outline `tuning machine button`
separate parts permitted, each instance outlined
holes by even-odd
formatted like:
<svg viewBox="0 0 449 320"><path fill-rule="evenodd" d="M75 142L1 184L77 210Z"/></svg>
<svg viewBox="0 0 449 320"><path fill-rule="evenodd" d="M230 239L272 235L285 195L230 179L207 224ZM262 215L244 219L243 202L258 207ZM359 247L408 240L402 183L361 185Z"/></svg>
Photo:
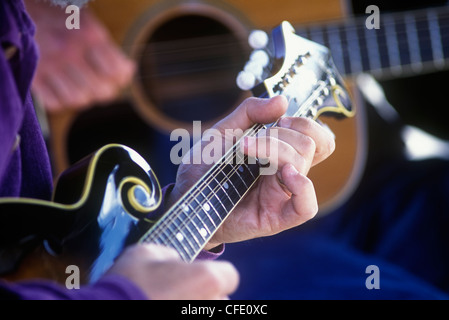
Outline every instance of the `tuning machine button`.
<svg viewBox="0 0 449 320"><path fill-rule="evenodd" d="M264 68L268 66L270 62L270 58L268 54L265 50L259 49L257 49L252 52L250 56L250 60L255 62Z"/></svg>
<svg viewBox="0 0 449 320"><path fill-rule="evenodd" d="M237 85L240 89L245 91L250 90L255 86L256 82L256 77L252 73L245 71L241 71L238 75L236 81Z"/></svg>
<svg viewBox="0 0 449 320"><path fill-rule="evenodd" d="M268 44L269 40L269 38L266 32L262 30L255 30L250 33L250 34L248 38L248 42L250 46L254 49L261 49L265 48Z"/></svg>

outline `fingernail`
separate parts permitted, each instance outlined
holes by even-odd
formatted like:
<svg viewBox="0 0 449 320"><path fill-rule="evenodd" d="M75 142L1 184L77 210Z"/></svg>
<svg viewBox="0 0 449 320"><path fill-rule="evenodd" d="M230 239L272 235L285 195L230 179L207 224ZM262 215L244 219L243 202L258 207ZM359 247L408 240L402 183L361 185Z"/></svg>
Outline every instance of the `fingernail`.
<svg viewBox="0 0 449 320"><path fill-rule="evenodd" d="M286 117L285 117L281 119L279 123L280 127L289 128L290 128L292 121L290 118Z"/></svg>
<svg viewBox="0 0 449 320"><path fill-rule="evenodd" d="M300 175L299 171L295 168L293 164L287 164L287 169L286 174L290 176L295 177L299 175Z"/></svg>

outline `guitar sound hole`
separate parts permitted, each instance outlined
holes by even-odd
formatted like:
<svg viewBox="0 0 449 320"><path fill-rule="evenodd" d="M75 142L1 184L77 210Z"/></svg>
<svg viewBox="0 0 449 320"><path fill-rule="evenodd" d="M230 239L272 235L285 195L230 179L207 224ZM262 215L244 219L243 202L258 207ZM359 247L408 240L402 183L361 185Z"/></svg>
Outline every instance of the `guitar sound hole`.
<svg viewBox="0 0 449 320"><path fill-rule="evenodd" d="M236 76L243 66L247 58L246 46L227 26L212 18L199 15L183 15L167 21L159 26L147 39L138 59L138 77L145 100L152 105L167 118L190 124L195 120L210 121L221 117L231 110L235 105L242 93L236 86L235 81Z"/></svg>

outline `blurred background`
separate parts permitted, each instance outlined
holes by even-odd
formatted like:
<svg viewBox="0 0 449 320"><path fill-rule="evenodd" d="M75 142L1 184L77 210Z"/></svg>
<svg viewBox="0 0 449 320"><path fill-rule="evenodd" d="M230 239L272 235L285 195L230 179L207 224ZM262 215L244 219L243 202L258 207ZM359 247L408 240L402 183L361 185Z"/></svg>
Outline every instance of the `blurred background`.
<svg viewBox="0 0 449 320"><path fill-rule="evenodd" d="M447 159L449 131L445 118L447 71L449 52L449 19L446 1L388 1L366 0L348 1L326 0L262 0L252 1L222 0L218 1L96 0L80 13L89 19L81 28L77 35L83 36L83 28L94 28L102 39L113 45L110 49L124 54L113 63L105 63L108 53L88 53L94 72L102 72L113 77L130 80L113 85L113 94L73 102L64 98L59 85L45 86L44 67L38 69L44 79L33 87L36 100L41 106L43 127L45 128L56 175L82 157L108 143L122 143L134 148L148 160L163 186L174 181L177 168L169 160L170 149L178 141L170 141L170 132L177 128L191 129L192 121L201 120L204 129L230 112L250 94L239 89L234 80L247 61L251 50L247 40L249 33L255 29L270 30L284 20L288 20L301 35L326 45L331 49L335 63L350 87L358 110L357 118L341 123L351 131L336 129L338 155L326 165L316 168L317 190L325 203L325 219L335 211L346 211L351 200L375 195L382 182L373 183L372 178L384 166L391 168L391 164L428 159ZM277 250L290 244L295 230L274 240L260 240L238 245L230 245L224 257L234 262L242 273L242 289L236 294L237 298L315 297L298 294L300 280L295 279L295 265L303 263L291 249ZM39 10L35 10L38 34L38 40L42 40L42 56L66 46L69 38L61 30L53 35L60 47L45 46L45 40L39 34L50 34L40 22ZM380 29L368 30L365 26L368 5L377 5L380 10ZM60 63L61 74L72 73L76 60L68 54ZM339 175L344 175L341 182L335 184L336 195L320 194ZM121 77L120 64L133 63L135 73ZM82 55L95 49L95 45L83 47L79 37L75 42ZM322 272L331 277L333 268ZM284 272L292 277L288 279L279 275ZM385 182L393 173L384 173ZM273 294L260 295L262 289ZM253 252L251 261L246 255ZM68 14L60 12L64 20ZM95 85L88 88L96 92Z"/></svg>

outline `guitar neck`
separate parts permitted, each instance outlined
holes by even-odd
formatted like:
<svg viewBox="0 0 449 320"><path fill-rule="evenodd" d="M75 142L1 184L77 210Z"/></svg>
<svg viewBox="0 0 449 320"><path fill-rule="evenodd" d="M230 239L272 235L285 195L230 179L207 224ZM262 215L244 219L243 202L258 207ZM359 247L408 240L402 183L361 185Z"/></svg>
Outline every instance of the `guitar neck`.
<svg viewBox="0 0 449 320"><path fill-rule="evenodd" d="M153 227L140 241L162 244L175 248L183 260L189 262L193 261L223 222L260 176L260 166L255 159L250 159L239 151L239 141L225 155L221 160L214 165ZM265 127L261 125L256 125L245 135L254 135Z"/></svg>
<svg viewBox="0 0 449 320"><path fill-rule="evenodd" d="M449 7L441 7L398 13L380 13L380 29L368 29L365 24L368 15L342 21L338 21L324 25L317 24L296 27L298 34L329 47L336 65L343 75L350 76L365 72L369 72L381 78L394 77L441 70L447 67L449 56Z"/></svg>

